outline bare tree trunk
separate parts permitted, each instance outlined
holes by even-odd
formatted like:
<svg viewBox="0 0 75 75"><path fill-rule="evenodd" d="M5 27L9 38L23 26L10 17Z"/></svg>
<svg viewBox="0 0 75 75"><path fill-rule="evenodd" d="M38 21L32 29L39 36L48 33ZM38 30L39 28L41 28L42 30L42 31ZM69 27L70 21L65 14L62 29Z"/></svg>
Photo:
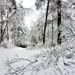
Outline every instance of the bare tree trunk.
<svg viewBox="0 0 75 75"><path fill-rule="evenodd" d="M52 39L51 44L53 47L53 33L54 29L53 24L53 12L52 14Z"/></svg>
<svg viewBox="0 0 75 75"><path fill-rule="evenodd" d="M0 40L0 44L3 40L3 27L1 22L1 33Z"/></svg>
<svg viewBox="0 0 75 75"><path fill-rule="evenodd" d="M7 30L7 41L9 41L9 34L8 25L8 21L6 22ZM8 10L7 12L7 20L8 18Z"/></svg>
<svg viewBox="0 0 75 75"><path fill-rule="evenodd" d="M57 0L57 23L58 29L57 40L57 44L61 44L61 28L60 30L61 22L61 0Z"/></svg>
<svg viewBox="0 0 75 75"><path fill-rule="evenodd" d="M3 40L3 22L2 22L1 23L1 33L0 40L0 44ZM2 7L1 5L1 21L2 21Z"/></svg>
<svg viewBox="0 0 75 75"><path fill-rule="evenodd" d="M47 21L48 17L49 5L50 0L48 0L47 5L46 16L44 27L43 39L43 44L45 44L45 37L46 33Z"/></svg>

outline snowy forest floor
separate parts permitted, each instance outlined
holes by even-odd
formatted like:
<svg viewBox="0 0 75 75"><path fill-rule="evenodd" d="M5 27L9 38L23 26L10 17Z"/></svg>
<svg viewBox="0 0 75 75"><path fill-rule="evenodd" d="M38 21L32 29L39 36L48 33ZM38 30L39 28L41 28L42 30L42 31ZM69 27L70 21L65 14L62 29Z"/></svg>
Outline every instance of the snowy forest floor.
<svg viewBox="0 0 75 75"><path fill-rule="evenodd" d="M58 46L46 49L44 48L39 48L30 50L25 48L16 47L7 49L0 47L0 75L75 75L75 42L74 40L70 40L64 43L60 46Z"/></svg>
<svg viewBox="0 0 75 75"><path fill-rule="evenodd" d="M21 58L29 59L33 56L40 53L40 50L32 50L34 51L30 50L26 50L25 48L23 49L24 48L15 47L10 49L6 49L1 47L0 50L0 75L4 75L5 71L6 73L6 68L5 64L4 64L7 59L10 59L8 60L15 58L17 56ZM25 62L24 63L25 65ZM23 63L22 62L22 64L23 64Z"/></svg>

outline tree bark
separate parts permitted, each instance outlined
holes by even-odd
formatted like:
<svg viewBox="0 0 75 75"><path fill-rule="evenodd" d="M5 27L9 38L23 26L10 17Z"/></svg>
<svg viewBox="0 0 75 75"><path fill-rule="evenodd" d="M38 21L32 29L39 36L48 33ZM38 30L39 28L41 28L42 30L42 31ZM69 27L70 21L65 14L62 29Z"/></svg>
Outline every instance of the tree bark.
<svg viewBox="0 0 75 75"><path fill-rule="evenodd" d="M54 29L53 24L53 12L52 14L52 39L51 44L53 47L53 33Z"/></svg>
<svg viewBox="0 0 75 75"><path fill-rule="evenodd" d="M0 44L3 40L3 23L2 21L1 23L1 31L0 40ZM2 5L1 7L1 22L2 20L3 19L2 16Z"/></svg>
<svg viewBox="0 0 75 75"><path fill-rule="evenodd" d="M9 41L9 34L8 25L8 21L6 22L7 30L7 41ZM7 19L8 17L8 10L7 12Z"/></svg>
<svg viewBox="0 0 75 75"><path fill-rule="evenodd" d="M57 23L58 29L57 40L57 44L61 44L61 28L60 30L61 22L61 0L57 0Z"/></svg>
<svg viewBox="0 0 75 75"><path fill-rule="evenodd" d="M47 5L46 16L44 27L43 39L43 44L45 44L45 37L46 39L45 35L46 37L46 33L47 21L48 17L49 5L50 0L48 0Z"/></svg>

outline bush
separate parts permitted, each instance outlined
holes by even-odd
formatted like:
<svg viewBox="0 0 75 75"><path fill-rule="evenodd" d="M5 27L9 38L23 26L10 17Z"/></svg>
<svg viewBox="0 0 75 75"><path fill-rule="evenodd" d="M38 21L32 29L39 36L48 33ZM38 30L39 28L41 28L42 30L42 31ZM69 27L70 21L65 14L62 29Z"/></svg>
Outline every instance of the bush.
<svg viewBox="0 0 75 75"><path fill-rule="evenodd" d="M1 43L1 47L7 48L8 47L7 42L5 42L5 41Z"/></svg>

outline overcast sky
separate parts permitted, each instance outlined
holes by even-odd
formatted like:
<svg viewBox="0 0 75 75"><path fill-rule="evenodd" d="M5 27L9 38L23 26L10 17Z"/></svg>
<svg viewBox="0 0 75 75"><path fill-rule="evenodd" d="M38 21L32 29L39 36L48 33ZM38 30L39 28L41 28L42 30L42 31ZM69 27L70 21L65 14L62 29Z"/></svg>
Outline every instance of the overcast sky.
<svg viewBox="0 0 75 75"><path fill-rule="evenodd" d="M15 0L18 2L23 1L23 6L27 8L29 8L33 6L36 0Z"/></svg>

